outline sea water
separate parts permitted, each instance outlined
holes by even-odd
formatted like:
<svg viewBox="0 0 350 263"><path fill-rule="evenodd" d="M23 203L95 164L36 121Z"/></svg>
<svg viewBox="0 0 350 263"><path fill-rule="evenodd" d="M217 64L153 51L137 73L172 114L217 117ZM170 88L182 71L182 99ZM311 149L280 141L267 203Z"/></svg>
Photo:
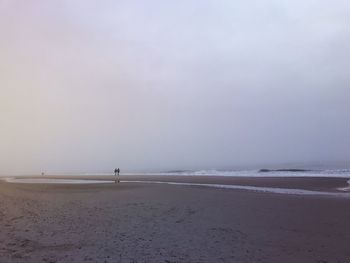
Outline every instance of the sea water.
<svg viewBox="0 0 350 263"><path fill-rule="evenodd" d="M291 171L294 169L282 169L276 170L262 171L258 169L252 170L230 170L210 169L205 170L187 170L165 171L144 172L136 171L129 171L120 173L124 176L131 175L138 175L145 176L149 175L158 176L165 176L169 175L176 176L216 176L239 177L327 177L346 178L350 178L350 169L328 169L320 170L322 169ZM90 176L95 175L108 176L115 174L112 172L78 172L50 172L50 171L45 174L50 175L75 175Z"/></svg>

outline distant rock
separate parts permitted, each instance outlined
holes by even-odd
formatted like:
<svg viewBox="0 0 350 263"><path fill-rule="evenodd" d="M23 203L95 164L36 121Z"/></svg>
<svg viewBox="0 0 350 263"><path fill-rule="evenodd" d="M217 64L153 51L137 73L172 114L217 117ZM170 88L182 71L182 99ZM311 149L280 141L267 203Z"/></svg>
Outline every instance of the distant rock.
<svg viewBox="0 0 350 263"><path fill-rule="evenodd" d="M267 169L260 169L259 172L271 172L273 170Z"/></svg>

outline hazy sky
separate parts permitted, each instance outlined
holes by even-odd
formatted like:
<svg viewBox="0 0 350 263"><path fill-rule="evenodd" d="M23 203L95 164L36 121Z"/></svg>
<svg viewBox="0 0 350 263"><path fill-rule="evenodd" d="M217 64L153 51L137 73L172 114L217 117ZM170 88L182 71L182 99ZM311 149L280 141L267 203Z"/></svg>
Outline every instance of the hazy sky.
<svg viewBox="0 0 350 263"><path fill-rule="evenodd" d="M42 171L108 171L119 165L123 170L145 170L216 168L231 168L243 166L276 165L289 163L324 164L350 163L350 2L346 0L250 0L237 0L117 1L85 0L29 1L0 0L0 173L29 173Z"/></svg>

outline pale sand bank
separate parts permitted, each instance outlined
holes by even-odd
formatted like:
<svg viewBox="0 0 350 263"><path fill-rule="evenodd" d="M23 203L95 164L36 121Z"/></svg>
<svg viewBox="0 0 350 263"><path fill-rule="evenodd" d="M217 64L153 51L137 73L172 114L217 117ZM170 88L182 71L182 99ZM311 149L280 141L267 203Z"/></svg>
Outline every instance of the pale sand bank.
<svg viewBox="0 0 350 263"><path fill-rule="evenodd" d="M1 262L249 262L350 262L350 253L348 248L350 223L349 198L339 198L323 196L301 196L273 194L247 191L189 186L133 183L76 185L20 184L0 183L0 218L1 222L0 243ZM192 178L192 182L290 188L336 192L336 188L347 186L346 179L317 179L289 178L258 180L252 180L245 178ZM191 178L166 178L171 181L186 182ZM146 178L154 181L165 178ZM102 180L110 180L110 178L98 178ZM132 180L141 179L133 176Z"/></svg>

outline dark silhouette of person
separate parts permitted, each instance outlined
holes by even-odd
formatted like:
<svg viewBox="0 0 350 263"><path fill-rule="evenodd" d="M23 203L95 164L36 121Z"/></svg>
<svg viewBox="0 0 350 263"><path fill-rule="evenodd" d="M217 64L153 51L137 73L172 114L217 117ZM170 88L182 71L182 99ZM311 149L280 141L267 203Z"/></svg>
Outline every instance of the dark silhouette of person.
<svg viewBox="0 0 350 263"><path fill-rule="evenodd" d="M120 181L119 175L120 173L120 169L119 168L115 168L114 172L115 176L115 184L117 181L117 174L118 176L118 184Z"/></svg>

